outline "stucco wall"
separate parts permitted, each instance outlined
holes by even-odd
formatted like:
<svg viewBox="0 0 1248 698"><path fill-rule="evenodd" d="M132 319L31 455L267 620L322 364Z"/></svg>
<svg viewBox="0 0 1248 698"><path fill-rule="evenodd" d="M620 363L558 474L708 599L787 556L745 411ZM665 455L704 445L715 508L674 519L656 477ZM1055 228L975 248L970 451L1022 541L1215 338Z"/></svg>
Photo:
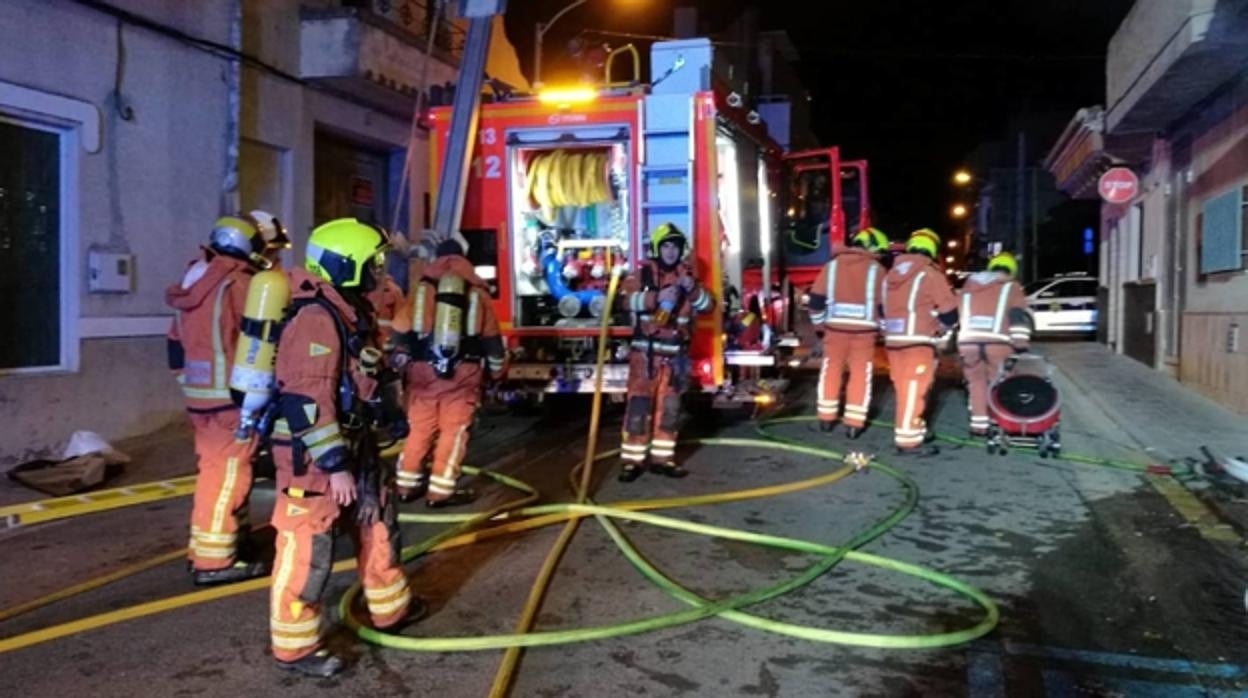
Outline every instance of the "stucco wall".
<svg viewBox="0 0 1248 698"><path fill-rule="evenodd" d="M76 149L78 177L72 182L69 203L74 206L78 227L68 231L69 244L79 251L75 278L82 318L164 315L163 290L184 264L217 211L225 156L226 92L218 59L142 29L121 28L124 59L120 90L125 104L133 109L132 121L121 120L111 98L119 54L117 21L71 3L40 0L8 0L0 4L0 79L94 104L101 114L102 148L95 154ZM80 345L80 369L75 373L55 375L11 375L0 377L0 462L58 444L76 429L90 429L115 437L142 432L178 415L179 397L164 368L163 339L152 337L141 339L84 340ZM183 4L134 0L116 5L148 15L195 35L225 42L229 29L228 3ZM86 252L93 246L135 254L134 292L108 295L86 293Z"/></svg>

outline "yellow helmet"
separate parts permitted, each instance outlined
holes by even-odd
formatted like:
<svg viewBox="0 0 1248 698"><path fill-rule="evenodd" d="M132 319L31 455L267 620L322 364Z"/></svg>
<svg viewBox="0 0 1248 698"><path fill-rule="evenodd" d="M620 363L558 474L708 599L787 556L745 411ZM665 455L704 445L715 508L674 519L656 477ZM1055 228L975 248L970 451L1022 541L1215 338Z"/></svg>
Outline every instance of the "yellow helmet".
<svg viewBox="0 0 1248 698"><path fill-rule="evenodd" d="M987 267L989 271L1001 271L1005 272L1012 278L1016 276L1018 267L1017 261L1014 255L1009 252L1000 252L990 259Z"/></svg>
<svg viewBox="0 0 1248 698"><path fill-rule="evenodd" d="M655 229L651 235L650 241L651 253L652 257L659 258L659 251L662 243L666 241L670 241L679 245L683 253L687 247L688 242L684 234L678 227L671 223L663 223Z"/></svg>
<svg viewBox="0 0 1248 698"><path fill-rule="evenodd" d="M869 227L861 230L852 238L852 242L856 245L875 253L885 252L889 246L889 241L886 235L878 229L873 227Z"/></svg>
<svg viewBox="0 0 1248 698"><path fill-rule="evenodd" d="M926 254L933 259L936 259L939 253L940 237L932 230L927 228L923 228L913 232L908 239L906 247L906 252L917 252Z"/></svg>
<svg viewBox="0 0 1248 698"><path fill-rule="evenodd" d="M247 261L263 269L267 264L261 253L265 250L265 242L258 224L253 218L245 214L222 216L215 221L210 237L209 247L218 253Z"/></svg>
<svg viewBox="0 0 1248 698"><path fill-rule="evenodd" d="M362 283L365 269L370 261L383 265L383 254L386 241L376 228L352 218L341 218L326 223L313 230L308 241L305 262L305 269L336 287L345 288L359 287Z"/></svg>

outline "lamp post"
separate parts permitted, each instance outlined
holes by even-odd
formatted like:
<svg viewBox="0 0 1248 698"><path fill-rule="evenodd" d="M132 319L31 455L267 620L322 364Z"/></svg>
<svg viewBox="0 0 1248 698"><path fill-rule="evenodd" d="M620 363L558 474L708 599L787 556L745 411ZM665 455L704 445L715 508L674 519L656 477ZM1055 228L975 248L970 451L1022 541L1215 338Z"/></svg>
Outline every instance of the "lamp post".
<svg viewBox="0 0 1248 698"><path fill-rule="evenodd" d="M535 87L541 86L541 64L543 40L545 34L559 19L572 10L586 3L589 0L575 0L558 12L547 22L538 22L536 25L534 53L534 75L533 82Z"/></svg>

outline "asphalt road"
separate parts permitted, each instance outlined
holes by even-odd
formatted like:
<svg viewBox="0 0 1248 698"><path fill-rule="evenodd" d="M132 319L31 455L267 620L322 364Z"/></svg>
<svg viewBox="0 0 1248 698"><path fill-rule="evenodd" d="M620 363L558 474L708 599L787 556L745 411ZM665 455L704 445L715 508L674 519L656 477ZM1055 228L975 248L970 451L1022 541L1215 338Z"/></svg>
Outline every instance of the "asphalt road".
<svg viewBox="0 0 1248 698"><path fill-rule="evenodd" d="M1208 541L1139 475L1012 454L992 457L979 448L946 448L938 457L893 458L888 429L876 426L854 445L911 474L922 492L916 512L865 551L942 571L983 590L1001 607L1001 623L993 633L968 645L932 650L866 649L810 642L711 619L649 634L525 651L512 691L513 696L1132 695L1238 695L1248 689L1248 635L1244 629L1245 570L1239 546ZM373 647L339 630L331 643L355 660L346 674L324 682L279 674L267 652L267 594L253 591L0 654L6 696L252 695L484 696L499 662L499 652L420 654ZM0 609L184 543L189 500L180 499L0 534ZM510 632L556 527L429 556L409 565L414 588L432 602L433 614L408 634L467 635ZM868 633L923 634L973 626L981 612L963 597L909 577L847 562L799 592L750 608L753 613L791 622ZM903 502L903 489L891 478L869 470L827 487L767 499L663 512L689 520L835 544L849 539ZM537 625L542 629L601 624L685 608L639 576L594 521L585 521L559 567ZM652 564L712 599L788 579L813 562L810 556L628 524L622 528ZM571 401L539 417L483 417L469 460L481 466L504 458L501 470L537 486L549 502L568 499L567 471L583 454L587 409ZM683 453L692 476L678 481L649 476L625 485L603 470L594 496L601 501L699 494L775 484L827 473L838 465L812 457L753 448L700 447ZM0 624L0 638L193 589L179 561ZM1069 390L1063 419L1067 450L1116 458L1133 455L1097 406ZM160 463L152 477L187 471L183 435L174 430L155 446L130 445ZM947 381L933 420L943 433L965 434L965 397ZM838 449L849 445L841 431L828 436L803 423L775 427L778 433ZM686 433L754 437L753 423L740 420L692 424ZM784 410L813 413L809 380L796 386ZM601 439L608 448L618 442L618 409L608 409ZM482 484L482 508L512 495L491 484ZM264 517L271 494L261 485L253 497L253 514ZM876 388L882 414L892 414L885 378ZM342 573L331 581L331 598L347 586L355 573ZM408 541L430 535L434 526L406 526Z"/></svg>

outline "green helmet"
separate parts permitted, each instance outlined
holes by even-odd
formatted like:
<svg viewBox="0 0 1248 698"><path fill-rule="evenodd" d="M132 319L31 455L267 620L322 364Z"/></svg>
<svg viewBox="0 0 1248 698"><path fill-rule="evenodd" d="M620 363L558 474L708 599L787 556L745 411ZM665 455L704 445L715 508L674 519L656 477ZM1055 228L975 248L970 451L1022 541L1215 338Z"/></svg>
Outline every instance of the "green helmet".
<svg viewBox="0 0 1248 698"><path fill-rule="evenodd" d="M940 240L939 236L932 230L928 228L923 228L913 232L907 242L906 251L923 253L935 260L939 253Z"/></svg>
<svg viewBox="0 0 1248 698"><path fill-rule="evenodd" d="M659 251L663 242L668 241L674 242L680 246L683 253L687 246L688 242L683 232L676 225L669 223L663 223L655 229L650 238L651 255L655 258L659 258Z"/></svg>
<svg viewBox="0 0 1248 698"><path fill-rule="evenodd" d="M889 244L888 237L879 229L871 227L860 230L852 239L852 243L874 253L880 253L888 250Z"/></svg>
<svg viewBox="0 0 1248 698"><path fill-rule="evenodd" d="M362 285L365 269L370 261L382 266L386 241L378 230L353 218L341 218L326 223L314 229L308 241L304 268L313 274L338 288L354 288Z"/></svg>

